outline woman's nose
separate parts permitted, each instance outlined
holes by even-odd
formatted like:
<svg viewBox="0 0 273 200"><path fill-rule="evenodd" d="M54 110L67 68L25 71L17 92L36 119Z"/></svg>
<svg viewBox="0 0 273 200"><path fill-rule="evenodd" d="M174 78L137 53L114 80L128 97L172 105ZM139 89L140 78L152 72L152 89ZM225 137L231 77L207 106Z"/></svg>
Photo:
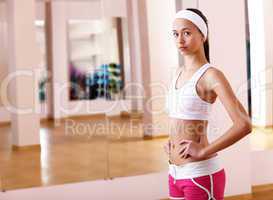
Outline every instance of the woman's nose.
<svg viewBox="0 0 273 200"><path fill-rule="evenodd" d="M185 42L184 37L181 35L179 35L177 39L177 42L181 44L184 44Z"/></svg>

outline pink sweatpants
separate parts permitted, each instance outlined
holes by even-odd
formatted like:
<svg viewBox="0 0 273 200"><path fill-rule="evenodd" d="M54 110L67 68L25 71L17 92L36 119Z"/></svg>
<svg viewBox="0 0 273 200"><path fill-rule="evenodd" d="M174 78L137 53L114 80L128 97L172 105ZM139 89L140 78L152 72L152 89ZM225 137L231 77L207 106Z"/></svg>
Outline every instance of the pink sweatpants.
<svg viewBox="0 0 273 200"><path fill-rule="evenodd" d="M184 200L223 200L224 198L225 180L226 180L225 176L225 172L224 169L221 170L211 175L203 176L191 179L182 179L174 180L174 179L170 174L169 177L169 189L170 199Z"/></svg>

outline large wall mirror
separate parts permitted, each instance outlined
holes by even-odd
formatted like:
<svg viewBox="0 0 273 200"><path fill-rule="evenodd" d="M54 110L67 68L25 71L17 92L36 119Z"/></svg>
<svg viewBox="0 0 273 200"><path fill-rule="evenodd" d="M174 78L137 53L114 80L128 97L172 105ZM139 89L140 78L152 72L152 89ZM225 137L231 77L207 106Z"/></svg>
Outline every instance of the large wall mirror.
<svg viewBox="0 0 273 200"><path fill-rule="evenodd" d="M38 0L35 5L36 15L34 22L36 36L35 40L41 53L41 60L37 67L39 74L37 94L40 100L40 137L41 151L29 149L16 151L12 150L10 119L7 118L5 125L0 125L0 161L1 189L8 191L23 188L54 185L94 180L109 179L150 173L167 169L166 157L162 156L163 152L162 146L166 139L149 140L143 139L142 107L132 113L131 89L129 85L134 85L135 81L132 77L132 67L137 75L133 74L141 80L141 66L132 66L130 54L135 46L130 46L138 29L130 30L133 20L127 18L127 1L102 1L98 0L52 1L44 1ZM3 11L7 12L6 1L0 1L1 16L0 33L0 40L3 41L7 33L5 27ZM2 58L7 52L0 42L0 52L1 70L8 72L8 65L4 63ZM67 86L62 94L58 94L52 84L54 80ZM72 109L62 115L58 111L63 104ZM61 104L56 104L56 99L62 99ZM142 105L140 97L137 104ZM5 75L1 71L0 78ZM113 12L112 17L108 12ZM137 46L137 41L132 42ZM56 116L59 121L55 121Z"/></svg>
<svg viewBox="0 0 273 200"><path fill-rule="evenodd" d="M113 19L89 20L68 20L68 26L69 68L69 73L71 85L70 92L70 100L75 100L86 99L90 100L100 98L104 98L110 100L118 100L123 97L122 92L124 84L123 46L124 40L122 32L122 18L111 18Z"/></svg>

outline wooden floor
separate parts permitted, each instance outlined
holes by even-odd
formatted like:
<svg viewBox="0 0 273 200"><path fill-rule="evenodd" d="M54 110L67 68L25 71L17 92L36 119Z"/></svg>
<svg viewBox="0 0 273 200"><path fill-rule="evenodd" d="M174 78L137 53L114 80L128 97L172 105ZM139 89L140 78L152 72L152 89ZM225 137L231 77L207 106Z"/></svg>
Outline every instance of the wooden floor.
<svg viewBox="0 0 273 200"><path fill-rule="evenodd" d="M260 191L256 191L256 192L254 191L252 195L252 200L273 200L273 185L271 185L270 188L266 189L268 190Z"/></svg>
<svg viewBox="0 0 273 200"><path fill-rule="evenodd" d="M1 188L7 190L40 186L44 186L76 182L136 175L165 170L168 168L167 159L163 150L163 145L168 138L148 140L144 140L141 129L141 120L136 120L132 121L128 119L108 120L104 119L78 120L74 121L75 125L75 129L71 128L72 120L63 122L55 128L53 122L43 124L40 132L41 150L29 150L11 151L11 141L10 126L5 126L0 128L0 146ZM90 128L88 131L86 127Z"/></svg>
<svg viewBox="0 0 273 200"><path fill-rule="evenodd" d="M168 166L167 159L162 147L168 138L144 140L141 125L141 120L125 118L110 119L103 117L98 118L78 119L68 119L56 125L52 122L46 122L41 124L40 134L41 150L28 150L12 151L11 130L9 125L4 126L0 125L0 189L7 190L40 186L45 186L85 181L110 178L136 175L166 170ZM273 148L273 134L272 129L255 129L251 137L251 145L254 150L258 150L268 148ZM255 192L253 195L253 200L273 200L273 187L271 190Z"/></svg>

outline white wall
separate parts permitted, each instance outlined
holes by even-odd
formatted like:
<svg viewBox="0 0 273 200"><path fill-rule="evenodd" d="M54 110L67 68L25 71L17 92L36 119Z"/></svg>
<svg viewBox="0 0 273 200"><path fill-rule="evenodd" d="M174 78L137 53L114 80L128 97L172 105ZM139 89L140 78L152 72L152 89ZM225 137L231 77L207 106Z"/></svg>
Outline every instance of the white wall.
<svg viewBox="0 0 273 200"><path fill-rule="evenodd" d="M273 73L273 50L272 43L273 41L272 37L273 31L273 5L271 0L258 1L252 0L248 0L249 8L250 37L251 49L251 82L252 102L253 124L259 126L269 126L273 124L273 79L272 81Z"/></svg>

